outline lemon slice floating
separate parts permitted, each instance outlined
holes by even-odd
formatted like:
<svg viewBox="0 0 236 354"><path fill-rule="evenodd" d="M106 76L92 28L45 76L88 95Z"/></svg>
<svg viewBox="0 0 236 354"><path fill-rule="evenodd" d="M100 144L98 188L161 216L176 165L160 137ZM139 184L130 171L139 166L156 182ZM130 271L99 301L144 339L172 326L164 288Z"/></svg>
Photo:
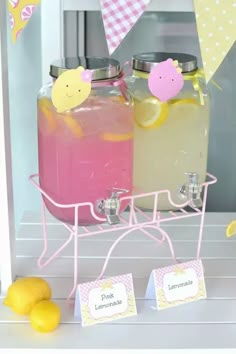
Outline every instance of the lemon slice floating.
<svg viewBox="0 0 236 354"><path fill-rule="evenodd" d="M79 122L76 121L70 114L66 114L64 121L67 126L73 135L79 138L81 138L83 136L83 132L81 127L79 123Z"/></svg>
<svg viewBox="0 0 236 354"><path fill-rule="evenodd" d="M126 99L121 95L117 95L119 96L112 96L111 99L113 102L117 102L125 104L126 103L127 103Z"/></svg>
<svg viewBox="0 0 236 354"><path fill-rule="evenodd" d="M197 99L193 98L183 98L181 99L173 99L169 101L170 104L175 105L181 105L190 104L199 105L199 103Z"/></svg>
<svg viewBox="0 0 236 354"><path fill-rule="evenodd" d="M164 123L168 116L168 103L166 102L160 102L157 98L153 97L149 97L142 100L134 99L134 110L136 123L141 127L145 129L152 129L156 128L160 126Z"/></svg>
<svg viewBox="0 0 236 354"><path fill-rule="evenodd" d="M226 230L226 236L229 238L235 235L236 235L236 220L235 220L231 222L228 226Z"/></svg>
<svg viewBox="0 0 236 354"><path fill-rule="evenodd" d="M57 125L56 119L54 114L53 111L53 107L52 103L50 99L46 97L42 97L44 98L39 99L38 104L39 108L43 114L47 121L50 129L50 131L54 131L56 129Z"/></svg>
<svg viewBox="0 0 236 354"><path fill-rule="evenodd" d="M111 133L107 132L107 133L102 134L101 138L104 140L109 141L116 141L116 142L129 140L133 138L133 133L119 134Z"/></svg>

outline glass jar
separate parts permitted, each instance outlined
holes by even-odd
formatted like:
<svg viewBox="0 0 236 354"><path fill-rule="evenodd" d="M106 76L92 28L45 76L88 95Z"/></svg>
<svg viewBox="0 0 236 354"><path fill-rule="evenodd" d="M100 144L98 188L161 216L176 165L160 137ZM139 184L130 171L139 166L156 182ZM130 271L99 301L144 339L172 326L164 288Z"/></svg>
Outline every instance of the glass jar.
<svg viewBox="0 0 236 354"><path fill-rule="evenodd" d="M144 53L133 56L133 76L129 77L127 82L134 99L135 128L134 141L134 187L140 192L144 193L162 190L170 190L173 202L179 204L183 203L179 195L179 190L187 181L186 173L192 172L197 174L199 183L204 183L206 176L208 145L209 119L209 102L203 78L204 74L197 66L197 58L193 55L173 53ZM181 67L185 85L177 96L165 102L161 102L149 92L148 79L151 69L157 64L169 58L178 61L179 68ZM167 210L176 209L169 202L166 195L162 194L159 198L158 205L158 210ZM139 207L153 209L153 198L144 197L136 202Z"/></svg>
<svg viewBox="0 0 236 354"><path fill-rule="evenodd" d="M113 188L119 188L129 191L123 195L129 195L132 190L133 140L133 109L126 95L126 87L118 61L105 58L68 58L51 64L50 74L53 79L51 83L44 86L40 91L38 97L38 144L39 166L39 179L41 188L56 202L62 204L69 204L89 202L93 203L95 214L100 217L105 217L99 212L98 203L111 195ZM92 88L89 97L79 106L69 111L58 113L52 103L51 96L53 86L56 79L67 70L77 68L81 66L92 71ZM60 208L52 204L48 199L44 198L48 210L57 218L67 223L74 223L74 208ZM91 214L91 209L87 205L79 208L78 216L79 224L87 225L99 222ZM127 204L122 201L120 211L124 210Z"/></svg>

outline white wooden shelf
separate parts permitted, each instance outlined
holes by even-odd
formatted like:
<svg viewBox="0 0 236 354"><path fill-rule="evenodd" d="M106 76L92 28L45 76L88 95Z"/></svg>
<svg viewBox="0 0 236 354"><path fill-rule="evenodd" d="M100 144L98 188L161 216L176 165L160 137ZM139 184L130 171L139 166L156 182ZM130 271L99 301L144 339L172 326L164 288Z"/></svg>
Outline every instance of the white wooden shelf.
<svg viewBox="0 0 236 354"><path fill-rule="evenodd" d="M17 354L19 348L31 348L31 354L41 349L50 349L58 353L63 352L70 353L70 349L80 353L99 353L103 350L123 350L122 352L140 353L140 349L146 353L152 349L167 354L179 352L188 354L205 353L220 353L225 354L236 348L236 238L226 239L225 234L226 226L236 215L232 213L208 213L206 217L203 237L202 254L202 260L204 266L208 299L174 308L156 312L154 301L148 301L143 298L149 275L152 269L172 263L166 246L157 247L141 233L134 233L124 240L114 253L108 268L107 275L114 275L132 272L134 277L134 287L137 300L138 316L88 328L82 328L79 322L73 317L73 309L67 307L65 299L71 286L73 267L72 249L68 248L53 262L47 268L39 270L36 263L38 257L42 249L42 235L40 215L29 212L25 216L16 241L17 267L18 276L36 275L45 277L52 287L54 300L60 305L62 312L62 322L58 330L51 334L45 335L39 334L33 331L28 322L28 318L15 315L3 305L0 297L0 353L5 353L7 348L15 348ZM92 280L98 275L111 242L118 237L116 233L110 233L80 240L79 255L79 270L80 282ZM199 217L166 222L165 229L172 239L178 259L185 261L194 257L196 252L199 224ZM51 218L48 229L50 250L52 250L68 236L64 229L57 220Z"/></svg>
<svg viewBox="0 0 236 354"><path fill-rule="evenodd" d="M192 0L152 0L152 1L149 6L148 5L147 11L152 11L173 12L193 12L194 10L193 4ZM67 11L100 11L100 1L98 0L64 0L64 10Z"/></svg>

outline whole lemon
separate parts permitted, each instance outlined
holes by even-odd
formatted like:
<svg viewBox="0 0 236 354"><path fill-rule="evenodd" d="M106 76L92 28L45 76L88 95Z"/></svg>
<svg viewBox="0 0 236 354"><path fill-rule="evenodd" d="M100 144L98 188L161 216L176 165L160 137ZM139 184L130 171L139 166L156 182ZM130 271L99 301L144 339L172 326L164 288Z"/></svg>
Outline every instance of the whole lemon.
<svg viewBox="0 0 236 354"><path fill-rule="evenodd" d="M37 331L47 333L45 332L50 332L57 328L58 324L59 326L61 316L61 312L59 306L55 303L51 301L42 301L35 305L30 314L30 318L31 326Z"/></svg>
<svg viewBox="0 0 236 354"><path fill-rule="evenodd" d="M28 277L22 278L17 280L8 288L7 295L4 301L5 305L10 307L15 313L23 315L28 315L36 304L40 301L45 300L49 300L51 297L51 290L47 282L41 278L35 277Z"/></svg>

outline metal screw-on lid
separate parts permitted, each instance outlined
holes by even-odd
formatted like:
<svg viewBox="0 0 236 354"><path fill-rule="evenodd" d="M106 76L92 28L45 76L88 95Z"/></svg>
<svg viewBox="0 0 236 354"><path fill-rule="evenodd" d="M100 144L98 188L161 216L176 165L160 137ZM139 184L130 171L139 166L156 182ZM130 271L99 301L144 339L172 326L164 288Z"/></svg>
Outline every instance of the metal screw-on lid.
<svg viewBox="0 0 236 354"><path fill-rule="evenodd" d="M141 53L133 56L132 61L134 71L135 70L137 70L145 72L150 72L153 67L158 63L162 61L164 61L170 58L174 60L178 60L179 65L182 69L183 74L184 73L193 71L197 69L197 57L194 56L189 54L182 53L178 53L156 52L149 52L147 53Z"/></svg>
<svg viewBox="0 0 236 354"><path fill-rule="evenodd" d="M86 69L90 69L92 72L92 81L111 79L116 77L120 75L120 63L116 60L107 58L99 57L78 57L74 58L66 58L53 62L50 66L50 75L55 78L59 76L64 72L70 69L75 69L82 65Z"/></svg>

